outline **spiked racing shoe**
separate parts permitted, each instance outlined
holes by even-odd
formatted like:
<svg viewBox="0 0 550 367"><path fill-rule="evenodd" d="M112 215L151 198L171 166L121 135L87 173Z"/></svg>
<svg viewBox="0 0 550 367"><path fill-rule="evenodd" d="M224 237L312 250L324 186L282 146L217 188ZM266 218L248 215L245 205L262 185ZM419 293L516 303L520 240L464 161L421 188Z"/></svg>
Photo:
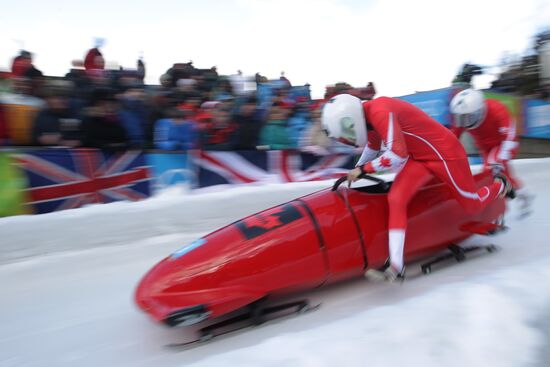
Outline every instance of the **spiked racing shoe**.
<svg viewBox="0 0 550 367"><path fill-rule="evenodd" d="M495 180L499 180L503 184L503 188L499 194L499 197L514 199L516 197L516 193L511 183L507 177L502 173L498 173L494 176Z"/></svg>
<svg viewBox="0 0 550 367"><path fill-rule="evenodd" d="M398 282L403 282L405 279L405 267L400 271L389 265L388 260L381 268L377 269L368 269L365 273L365 277L370 281L376 282L387 281L391 283Z"/></svg>

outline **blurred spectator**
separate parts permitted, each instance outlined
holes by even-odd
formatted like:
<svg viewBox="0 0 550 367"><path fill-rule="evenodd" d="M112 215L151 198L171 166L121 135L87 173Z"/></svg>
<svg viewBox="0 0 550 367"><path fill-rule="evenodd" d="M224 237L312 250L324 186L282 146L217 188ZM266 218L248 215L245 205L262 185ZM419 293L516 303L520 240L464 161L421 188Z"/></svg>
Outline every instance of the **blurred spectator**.
<svg viewBox="0 0 550 367"><path fill-rule="evenodd" d="M453 84L456 83L463 83L470 84L474 76L483 74L483 68L477 65L467 63L462 66L462 68L460 71L455 77L452 82Z"/></svg>
<svg viewBox="0 0 550 367"><path fill-rule="evenodd" d="M204 77L202 74L203 70L197 70L196 74L192 76L191 80L195 81L194 82L193 88L195 92L196 93L202 96L208 94L207 87L204 81Z"/></svg>
<svg viewBox="0 0 550 367"><path fill-rule="evenodd" d="M293 144L288 132L287 124L287 120L291 112L290 108L279 103L274 103L269 111L268 120L261 130L260 137L260 145L262 149L268 149L272 150L283 149L289 149L293 148Z"/></svg>
<svg viewBox="0 0 550 367"><path fill-rule="evenodd" d="M119 116L122 123L125 129L130 147L139 149L146 147L148 141L152 141L152 132L153 128L150 122L150 111L145 102L145 94L143 88L140 86L134 85L119 96L120 103Z"/></svg>
<svg viewBox="0 0 550 367"><path fill-rule="evenodd" d="M246 90L246 77L244 76L243 75L241 70L237 70L237 74L230 75L229 80L232 87L232 92L231 94L237 95L241 95L245 94Z"/></svg>
<svg viewBox="0 0 550 367"><path fill-rule="evenodd" d="M14 77L20 77L25 76L26 73L30 68L32 64L31 57L26 55L27 51L21 51L21 53L13 59L12 63L11 72Z"/></svg>
<svg viewBox="0 0 550 367"><path fill-rule="evenodd" d="M173 108L167 113L170 117L158 120L155 124L155 130L154 134L155 148L165 150L188 150L198 148L198 130L195 122L189 119L189 111Z"/></svg>
<svg viewBox="0 0 550 367"><path fill-rule="evenodd" d="M167 71L167 74L170 75L172 82L172 86L176 86L176 82L181 79L191 79L194 74L196 73L195 68L192 61L186 63L179 63L173 64L172 68Z"/></svg>
<svg viewBox="0 0 550 367"><path fill-rule="evenodd" d="M244 102L237 110L233 118L233 119L237 126L236 137L236 144L235 149L240 150L255 150L259 142L259 136L263 123L260 112L257 107L257 99L254 97L249 97L244 100Z"/></svg>
<svg viewBox="0 0 550 367"><path fill-rule="evenodd" d="M32 79L44 76L40 70L36 69L32 62L32 55L29 51L21 50L19 55L15 57L12 63L12 75L15 77L24 77Z"/></svg>
<svg viewBox="0 0 550 367"><path fill-rule="evenodd" d="M0 95L4 93L8 93L10 91L9 84L9 79L11 78L11 74L7 72L0 71Z"/></svg>
<svg viewBox="0 0 550 367"><path fill-rule="evenodd" d="M350 84L344 82L341 82L337 83L333 86L327 86L325 91L325 95L324 97L325 99L329 99L335 96L335 95L344 94L350 94L353 88Z"/></svg>
<svg viewBox="0 0 550 367"><path fill-rule="evenodd" d="M261 84L266 83L268 82L268 78L264 76L259 73L256 73L254 77L255 81L257 85Z"/></svg>
<svg viewBox="0 0 550 367"><path fill-rule="evenodd" d="M145 63L144 63L142 58L140 57L137 61L137 77L139 81L143 84L144 82L146 72Z"/></svg>
<svg viewBox="0 0 550 367"><path fill-rule="evenodd" d="M217 69L215 66L211 68L206 70L203 74L203 88L206 93L210 92L214 89L218 82L219 75L218 74Z"/></svg>
<svg viewBox="0 0 550 367"><path fill-rule="evenodd" d="M289 80L285 76L285 72L283 71L281 71L280 77L279 79L281 83L281 88L288 89L292 87L292 86Z"/></svg>
<svg viewBox="0 0 550 367"><path fill-rule="evenodd" d="M172 86L172 78L169 74L165 73L166 74L161 75L159 80L160 82L160 91L166 91L171 90Z"/></svg>
<svg viewBox="0 0 550 367"><path fill-rule="evenodd" d="M274 95L272 98L272 104L276 104L287 108L293 108L296 102L290 95L290 89L288 88L280 88L274 90Z"/></svg>
<svg viewBox="0 0 550 367"><path fill-rule="evenodd" d="M353 94L351 95L354 95L359 98L363 100L371 100L375 97L376 91L373 82L369 82L365 88L356 88Z"/></svg>
<svg viewBox="0 0 550 367"><path fill-rule="evenodd" d="M177 103L175 94L171 86L172 84L171 76L167 74L162 74L159 80L161 85L157 89L153 89L151 98L152 102L150 107L151 109L151 121L157 121L163 118L168 118L167 111L175 107Z"/></svg>
<svg viewBox="0 0 550 367"><path fill-rule="evenodd" d="M214 100L221 100L229 98L233 98L234 94L233 89L233 87L230 81L226 78L220 78L215 88L211 91L209 99Z"/></svg>
<svg viewBox="0 0 550 367"><path fill-rule="evenodd" d="M70 82L66 83L58 82L54 85L51 85L47 87L44 93L47 105L36 117L32 131L32 141L34 145L77 147L82 144L82 132L81 121L78 115L71 109L70 104L69 97L71 90Z"/></svg>
<svg viewBox="0 0 550 367"><path fill-rule="evenodd" d="M233 150L235 146L234 141L235 138L236 124L231 121L231 108L229 105L222 103L218 103L212 108L211 112L205 112L197 117L201 134L201 143L203 149L210 150Z"/></svg>
<svg viewBox="0 0 550 367"><path fill-rule="evenodd" d="M296 103L288 120L288 133L291 140L294 148L298 148L299 147L305 133L310 125L310 120L309 101L302 97L299 97Z"/></svg>
<svg viewBox="0 0 550 367"><path fill-rule="evenodd" d="M192 94L194 95L191 95L184 101L177 106L179 110L180 109L187 111L188 115L187 116L191 119L195 119L196 117L200 112L202 101L201 97L197 94Z"/></svg>
<svg viewBox="0 0 550 367"><path fill-rule="evenodd" d="M330 153L328 149L332 144L331 140L323 130L321 122L322 104L318 103L313 106L311 114L311 124L303 136L303 139L300 143L303 151L312 153L318 155L325 155Z"/></svg>
<svg viewBox="0 0 550 367"><path fill-rule="evenodd" d="M117 87L113 85L113 81L110 74L111 73L106 70L94 69L86 71L86 77L89 82L91 87L91 91L96 89Z"/></svg>
<svg viewBox="0 0 550 367"><path fill-rule="evenodd" d="M128 148L126 130L125 130L117 112L118 106L112 90L106 89L96 89L92 96L92 104L87 110L83 121L84 143L85 147L103 148L111 150L119 150Z"/></svg>
<svg viewBox="0 0 550 367"><path fill-rule="evenodd" d="M197 96L196 86L197 82L195 79L189 78L187 79L178 79L176 82L175 95L177 102L183 102L190 98Z"/></svg>
<svg viewBox="0 0 550 367"><path fill-rule="evenodd" d="M86 71L97 70L103 70L105 67L105 61L102 54L98 48L94 47L95 48L90 49L87 53L84 60L84 67Z"/></svg>
<svg viewBox="0 0 550 367"><path fill-rule="evenodd" d="M45 105L45 101L40 98L31 95L32 91L32 82L29 78L23 77L16 77L12 79L11 93L5 93L0 96L0 103L4 105L4 115L9 134L11 138L12 143L16 145L27 145L31 144L31 132L34 119L38 111L42 109Z"/></svg>
<svg viewBox="0 0 550 367"><path fill-rule="evenodd" d="M334 86L327 86L325 92L324 99L329 99L337 95L342 94L350 94L359 98L363 100L371 100L375 97L376 91L373 82L368 82L367 87L361 87L355 88L349 84L344 82L340 82L335 84Z"/></svg>
<svg viewBox="0 0 550 367"><path fill-rule="evenodd" d="M7 120L5 114L4 107L0 102L0 146L3 145L10 145L11 141L8 129Z"/></svg>
<svg viewBox="0 0 550 367"><path fill-rule="evenodd" d="M34 107L39 109L45 106L44 100L33 95L33 87L32 80L27 77L15 77L11 79L11 93L6 93L1 96L2 100L0 102L6 104L21 105L25 105Z"/></svg>

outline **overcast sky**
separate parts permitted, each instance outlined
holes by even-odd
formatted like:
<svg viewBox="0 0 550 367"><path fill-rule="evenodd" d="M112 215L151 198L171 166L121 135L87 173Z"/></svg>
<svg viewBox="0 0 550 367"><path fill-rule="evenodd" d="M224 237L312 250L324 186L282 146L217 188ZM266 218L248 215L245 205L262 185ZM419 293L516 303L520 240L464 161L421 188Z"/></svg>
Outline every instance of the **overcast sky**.
<svg viewBox="0 0 550 367"><path fill-rule="evenodd" d="M21 46L35 54L34 65L48 75L65 75L74 59L82 59L97 37L106 39L102 52L108 63L134 67L138 55L143 55L147 68L147 83L157 83L160 75L175 62L194 61L195 66L205 68L216 65L221 73L230 74L239 69L250 75L259 72L274 79L284 70L293 84L311 83L315 97L320 97L325 85L345 80L355 86L363 86L372 80L381 95L395 96L447 86L462 64L467 61L487 65L497 65L505 51L523 53L532 43L532 35L550 25L550 0L464 0L456 1L434 0L277 0L109 0L78 1L46 0L0 0L0 69L7 70ZM488 82L488 78L480 78L476 82L480 87Z"/></svg>

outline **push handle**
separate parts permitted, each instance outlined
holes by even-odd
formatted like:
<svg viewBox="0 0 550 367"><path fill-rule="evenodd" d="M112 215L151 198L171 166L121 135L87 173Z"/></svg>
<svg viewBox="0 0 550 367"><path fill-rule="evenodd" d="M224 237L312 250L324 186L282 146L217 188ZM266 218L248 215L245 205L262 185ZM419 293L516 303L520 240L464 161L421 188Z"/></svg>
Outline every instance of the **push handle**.
<svg viewBox="0 0 550 367"><path fill-rule="evenodd" d="M385 192L389 189L389 183L378 177L377 177L367 174L362 174L358 177L361 179L367 179L375 182L380 185ZM341 184L347 181L347 176L343 176L338 179L337 179L333 185L332 190L332 191L336 191Z"/></svg>

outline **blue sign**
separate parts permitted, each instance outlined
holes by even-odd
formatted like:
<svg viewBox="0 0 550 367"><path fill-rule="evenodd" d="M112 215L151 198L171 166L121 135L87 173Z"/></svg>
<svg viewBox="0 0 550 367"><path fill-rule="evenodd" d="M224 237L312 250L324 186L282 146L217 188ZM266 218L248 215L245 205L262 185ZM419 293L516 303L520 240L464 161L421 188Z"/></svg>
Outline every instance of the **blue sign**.
<svg viewBox="0 0 550 367"><path fill-rule="evenodd" d="M537 138L550 138L550 103L543 100L524 100L524 111L525 115L524 122L524 132L521 136Z"/></svg>
<svg viewBox="0 0 550 367"><path fill-rule="evenodd" d="M453 90L451 87L437 90L423 92L419 92L414 94L398 97L396 97L410 103L421 109L431 117L446 126L450 126L451 122L451 119L449 106Z"/></svg>
<svg viewBox="0 0 550 367"><path fill-rule="evenodd" d="M153 172L154 180L154 189L157 190L164 188L168 186L190 182L193 182L194 178L194 172L190 165L190 161L187 153L148 153L146 157L148 164Z"/></svg>

